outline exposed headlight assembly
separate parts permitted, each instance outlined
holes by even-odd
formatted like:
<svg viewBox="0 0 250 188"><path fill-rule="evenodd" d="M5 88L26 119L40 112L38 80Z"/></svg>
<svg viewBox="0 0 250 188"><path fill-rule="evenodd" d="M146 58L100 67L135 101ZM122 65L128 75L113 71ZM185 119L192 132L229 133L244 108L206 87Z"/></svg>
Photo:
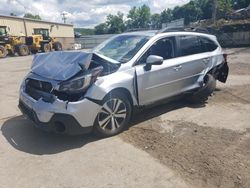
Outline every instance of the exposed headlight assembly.
<svg viewBox="0 0 250 188"><path fill-rule="evenodd" d="M61 92L69 94L75 94L84 92L88 89L91 84L95 82L97 78L101 73L103 69L103 67L98 67L82 75L78 76L75 77L67 81L64 81L60 83L60 84L57 88L58 91Z"/></svg>

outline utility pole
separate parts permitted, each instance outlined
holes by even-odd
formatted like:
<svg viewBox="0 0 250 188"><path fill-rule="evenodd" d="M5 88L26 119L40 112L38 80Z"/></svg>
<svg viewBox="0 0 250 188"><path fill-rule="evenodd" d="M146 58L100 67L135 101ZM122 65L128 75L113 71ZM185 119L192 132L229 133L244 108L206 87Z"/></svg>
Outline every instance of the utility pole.
<svg viewBox="0 0 250 188"><path fill-rule="evenodd" d="M67 19L66 17L67 13L65 12L64 12L60 15L62 15L62 19L65 24Z"/></svg>
<svg viewBox="0 0 250 188"><path fill-rule="evenodd" d="M212 19L213 23L215 23L217 16L218 0L213 0L213 6L212 15Z"/></svg>

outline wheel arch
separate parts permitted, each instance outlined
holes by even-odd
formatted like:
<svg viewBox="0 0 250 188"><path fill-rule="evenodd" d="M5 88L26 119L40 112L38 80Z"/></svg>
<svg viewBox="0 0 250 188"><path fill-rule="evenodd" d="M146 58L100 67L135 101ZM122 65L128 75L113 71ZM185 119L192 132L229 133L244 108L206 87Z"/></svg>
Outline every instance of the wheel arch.
<svg viewBox="0 0 250 188"><path fill-rule="evenodd" d="M128 99L131 105L133 106L134 104L132 96L129 90L125 88L121 87L117 88L116 88L110 91L104 98L113 93L121 93L125 95Z"/></svg>
<svg viewBox="0 0 250 188"><path fill-rule="evenodd" d="M135 101L135 98L134 100L131 93L127 88L121 87L117 88L116 88L109 90L111 91L105 92L107 91L100 91L99 89L99 92L97 91L101 97L96 98L92 96L91 95L90 93L86 94L85 97L90 100L100 105L102 105L103 102L105 98L113 93L120 93L125 94L125 95L129 100L129 101L132 106L136 106L137 105L137 101Z"/></svg>

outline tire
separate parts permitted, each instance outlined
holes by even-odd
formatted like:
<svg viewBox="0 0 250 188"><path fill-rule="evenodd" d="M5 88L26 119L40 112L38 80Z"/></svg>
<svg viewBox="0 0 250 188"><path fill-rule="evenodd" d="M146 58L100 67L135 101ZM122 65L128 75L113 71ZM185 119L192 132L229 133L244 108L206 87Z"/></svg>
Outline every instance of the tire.
<svg viewBox="0 0 250 188"><path fill-rule="evenodd" d="M17 46L17 52L19 56L25 56L29 55L29 49L27 45L21 45Z"/></svg>
<svg viewBox="0 0 250 188"><path fill-rule="evenodd" d="M216 80L211 74L207 74L204 78L204 85L197 91L192 94L188 99L188 101L195 103L205 103L208 99L208 97L212 95L212 94L216 88Z"/></svg>
<svg viewBox="0 0 250 188"><path fill-rule="evenodd" d="M51 51L51 47L50 47L49 43L43 43L41 47L42 52L45 52L46 53Z"/></svg>
<svg viewBox="0 0 250 188"><path fill-rule="evenodd" d="M131 104L130 101L127 96L120 92L114 92L110 94L109 94L104 98L100 112L97 114L94 125L93 130L94 134L98 136L99 137L110 137L118 134L124 130L127 126L131 118L132 110Z"/></svg>
<svg viewBox="0 0 250 188"><path fill-rule="evenodd" d="M5 58L7 56L8 52L5 48L4 46L0 46L0 58Z"/></svg>
<svg viewBox="0 0 250 188"><path fill-rule="evenodd" d="M55 42L53 45L53 47L55 50L56 51L62 51L62 44L59 42Z"/></svg>
<svg viewBox="0 0 250 188"><path fill-rule="evenodd" d="M32 54L34 54L38 53L38 50L32 49L30 50Z"/></svg>

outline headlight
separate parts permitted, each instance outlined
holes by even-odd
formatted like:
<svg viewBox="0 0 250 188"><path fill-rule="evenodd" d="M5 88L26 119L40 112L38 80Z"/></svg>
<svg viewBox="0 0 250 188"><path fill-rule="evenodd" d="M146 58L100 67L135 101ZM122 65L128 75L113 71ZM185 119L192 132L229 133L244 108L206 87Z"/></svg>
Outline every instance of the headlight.
<svg viewBox="0 0 250 188"><path fill-rule="evenodd" d="M101 73L103 69L102 67L98 67L85 74L80 76L78 76L72 79L67 81L61 82L57 90L60 92L68 93L71 94L80 93L86 91L91 84L95 82L97 78Z"/></svg>

